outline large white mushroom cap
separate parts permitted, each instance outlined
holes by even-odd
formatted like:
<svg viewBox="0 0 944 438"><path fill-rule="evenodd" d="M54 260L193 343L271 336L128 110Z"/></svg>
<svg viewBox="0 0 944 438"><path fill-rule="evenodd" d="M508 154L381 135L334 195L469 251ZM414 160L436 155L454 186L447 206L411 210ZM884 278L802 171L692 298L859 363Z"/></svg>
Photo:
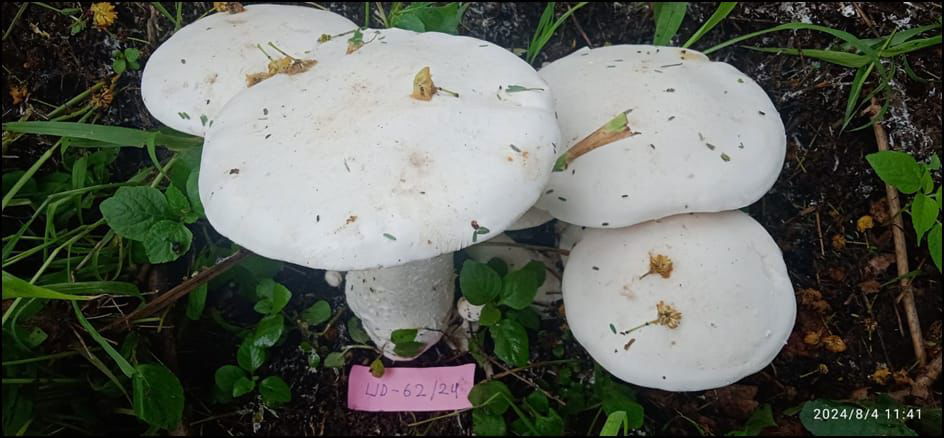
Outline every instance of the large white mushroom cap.
<svg viewBox="0 0 944 438"><path fill-rule="evenodd" d="M296 58L310 58L321 34L335 34L355 29L357 25L338 14L309 7L262 4L245 6L245 11L238 13L215 13L194 22L180 29L150 56L143 72L141 90L144 102L153 116L166 125L183 132L203 136L226 102L247 87L246 75L267 71L269 60L257 46L262 46L271 57L279 58L283 57L267 43L272 42L275 46Z"/></svg>
<svg viewBox="0 0 944 438"><path fill-rule="evenodd" d="M754 202L770 189L780 173L785 155L785 133L779 114L766 94L753 80L726 63L711 61L701 53L685 49L639 45L617 45L590 50L585 48L545 66L540 73L553 89L564 143L559 154L625 111L629 129L638 133L598 148L575 159L565 171L554 173L537 207L547 210L554 217L574 224L592 227L619 227L686 212L713 212L741 208Z"/></svg>
<svg viewBox="0 0 944 438"><path fill-rule="evenodd" d="M419 329L415 340L426 344L421 353L439 341L448 324L454 298L455 278L452 254L445 254L431 259L412 262L404 265L389 268L348 272L346 278L346 298L351 310L361 319L365 330L376 345L383 350L386 357L395 360L409 360L394 353L395 345L391 340L392 331L403 329Z"/></svg>
<svg viewBox="0 0 944 438"><path fill-rule="evenodd" d="M761 225L740 210L709 214L686 214L614 230L587 229L571 254L564 273L563 288L567 319L574 336L603 367L620 379L636 385L673 391L705 390L730 384L763 368L778 354L792 331L796 313L794 292L780 250ZM626 333L629 329L655 319L660 301L682 313L676 328L654 324ZM656 273L642 276L649 271L650 256L667 255L673 267L668 279Z"/></svg>
<svg viewBox="0 0 944 438"><path fill-rule="evenodd" d="M237 243L264 256L315 268L345 270L392 266L455 251L500 233L534 204L549 177L560 136L548 87L528 64L501 47L473 38L392 29L364 32L365 46L344 57L295 75L277 75L237 95L225 107L206 136L198 185L206 213L214 228ZM458 98L441 91L426 102L411 97L415 75L428 65L435 85L459 94ZM347 42L338 37L322 46L325 51Z"/></svg>

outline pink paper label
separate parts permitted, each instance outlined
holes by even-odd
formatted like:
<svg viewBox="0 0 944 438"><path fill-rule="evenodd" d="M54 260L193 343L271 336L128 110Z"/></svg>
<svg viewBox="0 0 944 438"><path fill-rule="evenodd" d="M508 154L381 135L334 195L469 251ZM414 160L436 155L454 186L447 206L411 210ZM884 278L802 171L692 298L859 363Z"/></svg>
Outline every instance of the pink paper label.
<svg viewBox="0 0 944 438"><path fill-rule="evenodd" d="M382 378L375 378L370 373L369 367L356 365L351 368L348 384L348 408L353 410L378 412L415 411L442 411L462 409L471 407L468 395L474 384L475 363L460 366L421 368L386 368Z"/></svg>

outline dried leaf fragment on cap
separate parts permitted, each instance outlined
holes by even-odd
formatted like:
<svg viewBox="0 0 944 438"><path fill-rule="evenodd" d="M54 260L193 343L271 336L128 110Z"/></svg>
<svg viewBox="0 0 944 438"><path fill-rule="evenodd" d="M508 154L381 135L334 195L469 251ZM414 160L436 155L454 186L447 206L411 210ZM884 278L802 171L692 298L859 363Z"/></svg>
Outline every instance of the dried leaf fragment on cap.
<svg viewBox="0 0 944 438"><path fill-rule="evenodd" d="M640 133L631 130L628 124L627 113L630 111L625 111L620 113L566 151L555 163L554 172L566 170L571 162L577 158L597 148Z"/></svg>
<svg viewBox="0 0 944 438"><path fill-rule="evenodd" d="M650 274L656 273L665 278L670 278L673 268L673 263L671 259L665 255L659 254L654 255L650 253L649 271L642 275L640 278L644 278Z"/></svg>
<svg viewBox="0 0 944 438"><path fill-rule="evenodd" d="M307 71L317 64L317 61L313 59L302 59L293 57L280 49L270 42L270 46L284 55L282 58L272 58L261 46L257 46L270 60L267 66L267 72L252 73L246 75L247 87L251 87L258 83L278 74L282 74L293 75Z"/></svg>
<svg viewBox="0 0 944 438"><path fill-rule="evenodd" d="M431 100L432 96L439 90L433 83L431 75L430 68L426 66L418 72L414 78L413 86L413 90L411 97L418 100L427 101Z"/></svg>
<svg viewBox="0 0 944 438"><path fill-rule="evenodd" d="M682 314L672 306L661 301L657 305L658 318L656 323L667 327L671 329L674 329L678 327L682 318Z"/></svg>
<svg viewBox="0 0 944 438"><path fill-rule="evenodd" d="M239 13L245 11L244 7L241 3L237 2L213 2L213 8L218 12L228 12L232 14Z"/></svg>

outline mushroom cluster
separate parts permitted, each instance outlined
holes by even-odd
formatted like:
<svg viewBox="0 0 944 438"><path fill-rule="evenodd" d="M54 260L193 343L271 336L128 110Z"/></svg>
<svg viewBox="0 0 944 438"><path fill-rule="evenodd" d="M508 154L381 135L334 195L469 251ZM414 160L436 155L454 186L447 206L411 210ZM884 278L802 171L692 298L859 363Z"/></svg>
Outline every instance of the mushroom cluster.
<svg viewBox="0 0 944 438"><path fill-rule="evenodd" d="M454 252L467 248L471 258L485 262L497 256L513 267L538 259L553 268L557 260L518 246L504 232L559 220L562 247L571 251L562 274L552 271L533 304L544 311L562 294L573 336L610 372L629 383L672 390L706 389L733 382L766 366L779 351L794 323L793 291L778 247L757 222L736 210L757 201L776 181L785 157L785 135L780 116L760 86L734 68L687 49L626 45L580 50L537 71L510 51L480 39L433 32L363 29L339 15L309 8L283 5L254 5L206 16L180 30L153 53L143 73L142 94L150 113L170 127L205 137L198 186L208 220L221 235L262 256L323 270L330 285L344 287L349 304L376 345L392 360L411 359L437 342L448 329L456 308ZM423 348L402 356L392 343L393 331L415 328ZM458 314L473 321L480 309L460 300Z"/></svg>

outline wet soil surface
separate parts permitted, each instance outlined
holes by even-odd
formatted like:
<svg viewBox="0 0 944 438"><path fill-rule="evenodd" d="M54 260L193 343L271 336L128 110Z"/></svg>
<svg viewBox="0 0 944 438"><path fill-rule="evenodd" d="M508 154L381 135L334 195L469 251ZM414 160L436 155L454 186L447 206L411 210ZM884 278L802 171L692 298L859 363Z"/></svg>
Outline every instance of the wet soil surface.
<svg viewBox="0 0 944 438"><path fill-rule="evenodd" d="M805 433L797 418L782 412L812 398L842 399L898 389L893 380L883 384L870 377L881 367L915 376L914 355L900 300L884 187L863 158L877 148L872 128L840 131L854 70L802 57L775 55L733 46L713 54L712 59L730 63L757 81L776 104L787 130L788 154L781 177L771 191L748 210L780 244L798 296L798 321L788 344L769 367L735 385L706 392L676 393L640 389L639 397L646 409L648 433L722 433L740 426L759 404L771 403L778 425L767 434ZM470 435L472 419L468 413L411 426L438 413L361 413L345 409L347 375L343 369L310 369L297 332L272 351L261 375L280 374L296 395L290 405L270 412L254 401L241 406L209 404L207 397L216 367L235 361L235 337L210 320L192 323L178 345L180 374L192 403L187 413L191 433L372 435L387 434ZM172 33L174 26L145 3L119 3L118 20L107 32L90 27L70 37L71 18L41 7L28 7L3 42L4 88L25 87L30 97L15 105L11 93L3 94L3 121L15 120L32 107L43 113L109 75L113 49L137 47L145 63L149 53ZM693 48L702 49L744 34L791 21L810 22L844 30L865 39L887 35L900 26L908 27L940 21L942 7L932 4L823 3L743 4ZM941 45L904 56L916 78L901 73L894 79L885 123L892 148L926 159L941 149ZM591 3L568 19L535 62L538 66L585 46L650 43L654 28L649 3ZM526 48L545 5L537 3L474 3L464 16L459 33L491 41L513 50ZM919 272L914 281L916 303L931 357L941 354L941 281L925 247L916 247L913 234L907 231L909 264ZM140 71L123 75L113 102L98 123L153 129L160 125L148 115L139 95ZM319 299L328 299L335 310L343 306L343 292L324 283L322 272L288 266L277 278L296 292L289 309L297 311ZM534 362L553 360L552 346L564 345L568 356L589 359L565 334L565 320L558 316L544 321L541 339L532 339ZM788 31L768 34L747 43L767 47L818 48L836 47L839 41L821 32ZM4 151L4 170L27 167L49 146L31 137ZM458 354L441 344L405 366L447 365L473 362L470 356ZM715 4L692 4L679 35L689 36L714 12ZM351 315L347 312L324 337L322 354L351 343L343 322ZM841 337L847 349L839 353L803 341L810 332ZM600 430L591 412L569 418L567 433L582 434ZM542 244L553 243L552 225L517 233L518 240ZM323 3L326 7L362 24L363 4ZM123 151L120 163L131 173L145 158L139 151ZM552 366L520 373L526 380L542 381L560 370ZM183 21L187 23L202 15L210 3L186 3ZM375 358L371 351L353 350L348 363L366 364ZM4 2L2 26L6 31L20 5ZM860 233L855 222L865 214L874 217L876 227ZM227 316L237 320L253 312L230 307ZM940 404L941 388L938 382L929 403ZM515 394L524 394L527 386L512 379ZM868 121L860 115L849 126L856 127ZM227 307L222 293L212 305ZM59 166L55 157L40 172ZM559 14L568 4L558 3ZM875 87L874 78L864 89Z"/></svg>

